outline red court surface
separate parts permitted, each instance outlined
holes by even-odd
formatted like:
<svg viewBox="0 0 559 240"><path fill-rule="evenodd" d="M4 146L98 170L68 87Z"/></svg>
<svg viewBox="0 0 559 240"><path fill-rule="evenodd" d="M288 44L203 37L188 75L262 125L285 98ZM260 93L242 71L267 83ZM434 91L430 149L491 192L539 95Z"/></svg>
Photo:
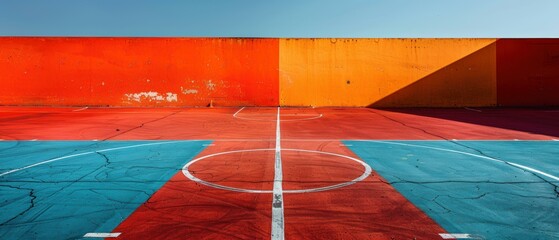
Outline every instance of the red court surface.
<svg viewBox="0 0 559 240"><path fill-rule="evenodd" d="M369 169L341 140L551 140L559 138L559 111L552 109L415 109L411 110L352 108L171 108L164 109L106 108L39 108L1 107L0 112L0 140L213 140L211 144L184 168L177 167L177 173L133 213L125 218L113 232L121 233L120 239L269 239L273 231L273 200L276 194L274 184L277 167L274 162L274 153L280 149L283 172L283 233L287 239L441 239L439 234L447 232L420 209L409 201L373 169ZM186 172L201 181L189 179Z"/></svg>
<svg viewBox="0 0 559 240"><path fill-rule="evenodd" d="M1 107L0 139L9 140L130 140L141 139L145 140L174 139L247 140L274 141L275 121L276 108L246 108L239 112L240 108L172 108L150 109L128 108L51 108ZM329 140L354 139L440 140L445 139L476 140L492 139L497 140L549 140L559 137L559 128L557 124L559 117L559 110L553 109L397 109L385 110L362 108L282 108L282 140L325 139Z"/></svg>

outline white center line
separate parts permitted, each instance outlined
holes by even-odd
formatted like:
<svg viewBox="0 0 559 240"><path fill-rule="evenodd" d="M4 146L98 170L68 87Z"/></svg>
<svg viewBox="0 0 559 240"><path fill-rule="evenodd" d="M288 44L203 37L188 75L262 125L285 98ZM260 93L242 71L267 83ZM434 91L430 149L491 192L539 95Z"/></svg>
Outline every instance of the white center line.
<svg viewBox="0 0 559 240"><path fill-rule="evenodd" d="M467 110L478 112L482 112L482 110L475 109L473 108L465 107L466 111Z"/></svg>
<svg viewBox="0 0 559 240"><path fill-rule="evenodd" d="M276 128L276 135L275 158L275 172L273 190L272 215L272 232L271 239L274 240L284 239L284 209L283 200L282 177L281 148L280 114L280 107L278 107L277 115Z"/></svg>
<svg viewBox="0 0 559 240"><path fill-rule="evenodd" d="M86 107L85 107L78 109L72 110L75 112L82 111L88 109L87 105Z"/></svg>
<svg viewBox="0 0 559 240"><path fill-rule="evenodd" d="M238 111L233 114L233 117L237 117L237 114L242 111L245 107L242 107L242 108L238 110Z"/></svg>
<svg viewBox="0 0 559 240"><path fill-rule="evenodd" d="M440 233L439 235L444 239L468 239L472 238L470 234L454 233Z"/></svg>
<svg viewBox="0 0 559 240"><path fill-rule="evenodd" d="M118 237L121 233L117 232L118 233L87 233L82 237L89 238L114 238Z"/></svg>

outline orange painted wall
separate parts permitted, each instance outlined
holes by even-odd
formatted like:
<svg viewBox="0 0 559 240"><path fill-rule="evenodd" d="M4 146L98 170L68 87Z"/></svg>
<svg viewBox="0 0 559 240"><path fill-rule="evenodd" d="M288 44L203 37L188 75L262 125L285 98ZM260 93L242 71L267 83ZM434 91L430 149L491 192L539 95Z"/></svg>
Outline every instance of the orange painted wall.
<svg viewBox="0 0 559 240"><path fill-rule="evenodd" d="M112 106L206 106L211 100L217 106L274 106L278 104L278 39L164 38L38 38L4 37L0 39L0 105L89 105Z"/></svg>
<svg viewBox="0 0 559 240"><path fill-rule="evenodd" d="M411 107L494 106L496 102L495 39L280 39L280 104L286 106L364 106L387 107Z"/></svg>
<svg viewBox="0 0 559 240"><path fill-rule="evenodd" d="M501 39L497 41L497 51L498 101L498 106L559 106L559 39Z"/></svg>
<svg viewBox="0 0 559 240"><path fill-rule="evenodd" d="M347 106L397 107L527 106L544 106L559 105L559 39L279 39L191 38L87 38L43 37L0 37L0 105L83 106L207 106L211 101L216 106Z"/></svg>

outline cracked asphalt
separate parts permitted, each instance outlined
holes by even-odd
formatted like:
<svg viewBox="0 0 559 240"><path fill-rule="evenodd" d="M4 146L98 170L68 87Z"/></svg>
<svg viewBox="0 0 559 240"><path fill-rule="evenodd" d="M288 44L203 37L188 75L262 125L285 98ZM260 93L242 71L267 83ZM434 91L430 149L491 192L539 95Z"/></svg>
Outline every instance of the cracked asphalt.
<svg viewBox="0 0 559 240"><path fill-rule="evenodd" d="M559 140L558 113L535 109L484 109L477 111L461 109L406 109L394 110L329 108L305 109L287 108L282 111L287 121L282 123L282 146L318 150L354 155L367 162L373 169L370 179L343 189L309 196L294 194L285 197L288 235L321 238L360 239L391 236L395 239L439 233L420 224L430 221L441 230L453 233L468 233L472 239L559 239L559 161ZM114 109L92 108L77 112L64 108L34 109L3 108L0 126L0 239L78 239L88 232L109 232L135 213L142 228L152 227L160 233L184 235L182 230L196 236L216 236L251 239L255 236L268 236L268 212L271 197L233 194L205 188L180 177L181 166L203 151L213 153L241 148L269 148L273 142L274 124L267 118L275 116L275 108L246 108L241 114L243 118L256 116L256 120L244 120L231 117L239 108L192 109ZM284 181L289 186L300 184L336 184L332 177L346 177L352 168L334 161L331 168L323 161L308 162L285 158L292 168L286 175L311 177ZM246 162L231 159L198 172L208 178L223 182L234 176L211 170L220 166L231 172L245 171L250 176L237 176L231 184L263 186L271 182L261 177L263 165L253 164L249 170ZM295 121L299 116L317 115L321 118L304 121ZM122 230L135 230L133 221ZM183 139L210 139L214 141L187 140ZM170 143L159 139L178 140Z"/></svg>
<svg viewBox="0 0 559 240"><path fill-rule="evenodd" d="M559 176L559 163L556 158L559 154L559 142L553 141L371 141L345 141L356 154L364 160L403 195L441 225L448 232L472 234L480 239L559 239L559 194L558 189L559 181L555 177ZM517 166L526 166L549 175L543 175L537 172L527 170Z"/></svg>
<svg viewBox="0 0 559 240"><path fill-rule="evenodd" d="M16 142L0 141L0 157L2 161L0 172L4 173L8 170L21 168L26 165L40 164L49 159L55 161L0 176L0 239L78 239L88 232L109 232L133 211L142 204L174 174L180 169L176 166L181 166L200 152L209 141L178 141L171 144L161 144L157 141L106 141L102 142L84 141L34 141ZM65 158L73 154L76 156Z"/></svg>

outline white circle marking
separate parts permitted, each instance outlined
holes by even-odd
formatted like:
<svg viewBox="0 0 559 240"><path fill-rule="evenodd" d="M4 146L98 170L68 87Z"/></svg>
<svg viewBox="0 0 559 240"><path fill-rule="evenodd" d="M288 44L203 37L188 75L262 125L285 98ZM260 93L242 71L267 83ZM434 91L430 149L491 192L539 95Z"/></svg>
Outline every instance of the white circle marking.
<svg viewBox="0 0 559 240"><path fill-rule="evenodd" d="M188 178L193 181L201 184L219 189L237 192L252 193L272 193L274 190L268 190L246 189L226 186L210 182L205 181L194 176L189 172L188 168L193 164L199 161L209 158L222 155L244 152L269 151L275 151L275 148L267 148L263 149L259 149L237 150L217 153L208 155L192 160L183 167L182 172ZM344 158L360 163L365 169L362 175L350 181L328 186L315 188L294 190L283 190L283 193L305 193L325 191L339 188L351 185L361 181L368 177L372 171L371 167L363 161L349 156L334 153L311 150L297 149L282 149L282 151L290 151L299 152L316 153L333 156Z"/></svg>

